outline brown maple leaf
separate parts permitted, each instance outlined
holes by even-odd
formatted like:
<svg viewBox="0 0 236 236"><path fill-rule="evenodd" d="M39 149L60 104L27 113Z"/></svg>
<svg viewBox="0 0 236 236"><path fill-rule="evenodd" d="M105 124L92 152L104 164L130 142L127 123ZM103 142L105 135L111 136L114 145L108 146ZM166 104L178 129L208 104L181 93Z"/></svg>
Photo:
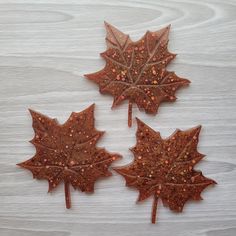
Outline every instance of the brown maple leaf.
<svg viewBox="0 0 236 236"><path fill-rule="evenodd" d="M193 169L193 167L205 156L197 151L198 140L201 126L184 131L178 130L172 135L166 139L162 139L159 132L156 132L144 123L137 119L138 125L138 129L136 134L137 138L137 143L135 147L131 149L135 157L134 162L124 167L112 168L124 177L126 181L126 185L130 187L136 187L139 191L139 195L138 202L146 199L152 195L154 195L153 209L152 214L152 223L155 223L156 219L156 214L158 199L161 199L164 205L177 212L181 212L185 203L190 199L197 200L201 200L201 192L208 186L216 183L216 182L203 176L201 172Z"/></svg>
<svg viewBox="0 0 236 236"><path fill-rule="evenodd" d="M89 79L99 84L101 94L102 93L108 93L114 96L113 107L119 104L125 99L129 99L128 120L128 125L132 126L132 104L136 103L139 109L144 109L146 113L156 114L159 106L162 101L167 101L172 102L176 100L175 93L178 88L191 82L189 80L178 77L174 72L170 72L166 70L167 65L174 59L176 55L169 52L167 48L168 44L168 38L170 26L167 27L155 32L146 31L146 33L139 41L135 42L131 41L130 37L109 24L105 23L107 33L106 40L108 49L100 55L105 59L106 63L105 67L96 73L84 75Z"/></svg>
<svg viewBox="0 0 236 236"><path fill-rule="evenodd" d="M49 192L56 188L61 181L64 181L66 206L67 208L71 208L70 193L69 189L70 183L75 189L79 189L83 192L94 192L94 184L97 179L101 177L106 177L112 175L108 168L112 163L112 162L120 157L119 155L109 153L103 148L96 147L96 144L104 132L96 130L94 126L94 105L93 105L83 111L78 113L73 112L67 121L62 125L58 124L57 120L53 119L31 110L30 111L33 121L33 128L35 132L34 138L30 142L36 147L36 154L30 159L24 162L18 164L18 165L31 171L34 178L48 180L49 186Z"/></svg>

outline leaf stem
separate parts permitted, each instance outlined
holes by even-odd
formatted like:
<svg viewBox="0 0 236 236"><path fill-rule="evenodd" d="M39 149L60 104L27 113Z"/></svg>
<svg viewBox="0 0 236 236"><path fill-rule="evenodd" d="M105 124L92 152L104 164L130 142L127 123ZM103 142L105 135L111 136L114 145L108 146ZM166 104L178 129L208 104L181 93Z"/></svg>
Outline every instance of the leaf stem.
<svg viewBox="0 0 236 236"><path fill-rule="evenodd" d="M133 102L129 101L128 110L128 126L131 127L132 125L132 103Z"/></svg>
<svg viewBox="0 0 236 236"><path fill-rule="evenodd" d="M70 187L69 182L65 180L64 183L65 196L66 208L69 209L71 208L71 202L70 191Z"/></svg>
<svg viewBox="0 0 236 236"><path fill-rule="evenodd" d="M155 193L154 197L152 209L152 224L155 224L156 222L156 216L158 201L158 197Z"/></svg>

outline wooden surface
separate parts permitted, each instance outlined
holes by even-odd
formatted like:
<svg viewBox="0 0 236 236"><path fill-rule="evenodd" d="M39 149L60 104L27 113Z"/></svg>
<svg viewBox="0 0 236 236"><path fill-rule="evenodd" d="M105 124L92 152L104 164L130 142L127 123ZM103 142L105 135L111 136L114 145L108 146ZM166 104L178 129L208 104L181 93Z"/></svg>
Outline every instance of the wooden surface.
<svg viewBox="0 0 236 236"><path fill-rule="evenodd" d="M172 0L168 1L146 0L127 1L103 0L0 0L0 178L0 236L73 236L77 235L90 236L100 235L105 236L151 236L155 235L196 236L236 236L236 104L236 0ZM183 214L174 214L160 204L158 208L158 222L155 226L150 224L152 198L136 206L137 191L125 188L123 179L115 173L111 178L97 182L95 194L89 195L79 192L72 192L72 210L65 210L63 185L59 186L53 194L47 194L47 182L34 180L28 171L18 168L15 164L32 157L36 149L28 142L33 136L29 107L64 122L72 111L80 111L96 101L96 125L98 129L107 131L99 145L104 146L110 151L121 153L125 157L114 165L129 163L132 159L132 153L127 149L135 144L136 123L130 130L127 126L127 102L111 112L112 97L100 95L96 85L83 78L83 74L96 71L104 66L104 61L98 55L105 49L104 19L137 39L148 30L155 30L172 23L169 49L179 55L168 69L192 81L189 88L183 89L177 93L178 99L174 104L168 103L161 105L158 116L150 116L140 112L134 107L134 116L137 116L155 129L161 131L163 137L170 135L176 128L187 129L199 124L203 125L199 150L207 155L204 161L196 167L207 176L216 180L218 185L203 192L204 201L197 203L193 202L186 204Z"/></svg>

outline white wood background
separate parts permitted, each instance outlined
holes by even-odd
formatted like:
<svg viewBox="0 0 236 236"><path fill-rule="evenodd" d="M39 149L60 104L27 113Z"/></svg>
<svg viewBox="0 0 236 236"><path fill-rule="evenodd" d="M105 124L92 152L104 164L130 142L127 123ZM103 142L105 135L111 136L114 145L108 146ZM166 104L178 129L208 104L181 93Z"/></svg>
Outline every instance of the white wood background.
<svg viewBox="0 0 236 236"><path fill-rule="evenodd" d="M36 0L0 0L0 178L0 236L73 236L77 235L90 236L100 235L105 236L143 236L148 235L203 236L236 236L236 230L236 78L236 0L128 0ZM174 214L159 204L158 211L158 222L155 226L150 224L152 198L136 206L137 191L125 188L123 178L115 174L111 178L97 182L95 194L89 195L72 191L72 210L65 210L63 185L59 186L53 194L47 194L47 182L33 180L30 172L19 168L14 164L32 157L36 149L28 142L33 135L28 107L56 118L63 123L73 111L80 111L96 101L96 124L98 129L107 131L99 145L104 146L110 151L122 153L124 159L114 164L119 165L132 161L132 153L127 149L135 144L136 123L130 130L127 126L127 102L111 112L112 97L99 94L97 86L83 78L83 74L93 72L103 67L104 62L98 54L106 49L105 40L104 19L137 39L142 36L146 30L156 30L171 23L170 50L179 55L169 68L178 74L191 80L191 86L177 93L178 99L176 103L162 105L157 116L150 116L140 112L134 107L134 114L155 129L161 131L163 137L170 135L176 128L187 129L199 124L203 125L199 150L207 155L204 161L197 166L207 176L216 180L219 184L203 193L204 201L197 203L193 202L186 204L183 214Z"/></svg>

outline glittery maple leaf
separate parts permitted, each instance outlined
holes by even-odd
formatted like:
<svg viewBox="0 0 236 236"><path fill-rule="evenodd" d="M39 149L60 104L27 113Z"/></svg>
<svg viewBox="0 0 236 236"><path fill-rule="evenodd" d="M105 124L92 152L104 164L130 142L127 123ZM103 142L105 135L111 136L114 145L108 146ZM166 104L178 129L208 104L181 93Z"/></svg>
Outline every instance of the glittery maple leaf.
<svg viewBox="0 0 236 236"><path fill-rule="evenodd" d="M83 192L94 192L94 184L97 179L101 177L106 177L112 175L108 168L112 163L115 160L121 156L108 153L105 149L96 147L96 144L104 132L97 131L94 126L94 105L93 105L83 111L78 113L73 112L67 121L62 125L58 124L57 120L53 119L31 110L30 111L33 121L33 128L35 132L35 136L31 142L36 148L36 154L30 159L24 162L18 164L18 165L31 171L34 178L48 180L49 186L49 192L56 188L60 182L64 181L66 206L67 208L71 208L70 193L69 187L70 183L75 189L79 189Z"/></svg>
<svg viewBox="0 0 236 236"><path fill-rule="evenodd" d="M146 113L156 114L159 106L162 101L167 101L172 102L176 100L175 94L176 90L182 86L190 83L189 80L178 77L174 72L170 72L166 70L167 65L174 59L176 55L169 52L167 48L168 42L168 38L170 26L167 27L155 32L146 31L146 33L139 41L135 42L131 41L130 37L109 24L105 23L107 33L106 40L108 49L100 55L105 59L106 63L105 67L96 73L84 75L89 79L99 84L101 94L102 93L108 93L114 96L114 99L112 107L115 107L123 101L127 99L129 100L128 118L128 125L132 126L132 104L136 103L139 109L144 109Z"/></svg>
<svg viewBox="0 0 236 236"><path fill-rule="evenodd" d="M139 191L139 196L138 201L142 201L154 195L153 209L152 214L152 223L155 223L156 219L156 214L158 199L161 199L164 205L177 212L181 212L185 204L189 199L198 200L202 199L201 196L201 192L208 186L216 183L215 181L207 178L199 171L194 170L194 166L205 156L197 151L198 140L201 127L192 128L186 131L176 130L176 132L168 138L162 139L159 132L156 132L144 123L137 119L138 125L138 129L136 134L137 138L137 143L135 147L131 149L135 157L133 163L123 167L113 168L126 179L126 186L137 188Z"/></svg>

